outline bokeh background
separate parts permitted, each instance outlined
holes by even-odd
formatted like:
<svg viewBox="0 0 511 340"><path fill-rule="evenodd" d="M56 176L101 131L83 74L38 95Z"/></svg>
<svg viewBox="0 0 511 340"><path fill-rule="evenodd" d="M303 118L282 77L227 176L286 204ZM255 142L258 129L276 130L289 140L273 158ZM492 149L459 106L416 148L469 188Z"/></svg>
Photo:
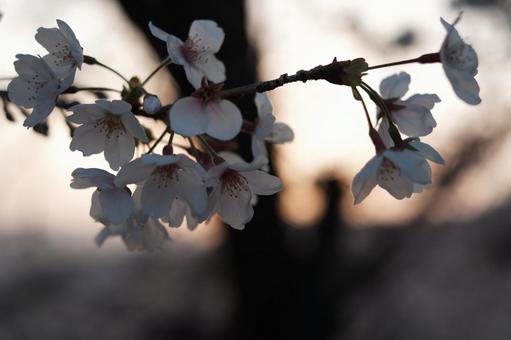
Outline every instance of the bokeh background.
<svg viewBox="0 0 511 340"><path fill-rule="evenodd" d="M286 188L279 196L261 198L253 222L241 233L214 221L190 233L185 227L169 230L172 240L164 250L152 253L128 252L117 238L97 249L92 239L102 227L88 216L91 191L69 189L70 173L77 167L107 167L101 156L85 158L69 150L69 131L59 111L50 116L48 137L22 128L22 116L13 109L17 123L0 116L1 191L0 197L0 339L398 339L511 339L511 202L509 93L511 4L508 0L357 1L241 0L215 1L111 0L63 1L0 0L1 76L14 76L13 62L17 53L44 54L33 37L38 27L54 27L58 18L72 26L86 53L128 75L146 76L165 55L165 46L148 34L148 20L184 39L193 19L215 19L227 34L219 57L227 64L227 88L327 63L334 59L366 58L370 65L411 58L438 50L445 34L438 17L451 21L464 10L458 29L478 53L482 104L472 108L455 96L440 65L407 65L370 71L365 80L376 88L383 77L404 70L413 76L409 93L437 93L443 101L432 111L439 126L425 140L440 151L448 165L434 168L435 185L423 194L398 202L378 187L361 205L354 206L350 190L351 178L375 152L367 137L363 112L348 89L321 82L288 85L270 93L278 119L293 126L296 141L273 149L274 170L283 180ZM147 88L168 102L190 90L180 69L172 68L157 75ZM84 65L75 82L80 85L120 87L119 80L104 70ZM249 99L237 103L249 117L255 110ZM164 128L153 124L156 135ZM81 95L80 102L94 99Z"/></svg>

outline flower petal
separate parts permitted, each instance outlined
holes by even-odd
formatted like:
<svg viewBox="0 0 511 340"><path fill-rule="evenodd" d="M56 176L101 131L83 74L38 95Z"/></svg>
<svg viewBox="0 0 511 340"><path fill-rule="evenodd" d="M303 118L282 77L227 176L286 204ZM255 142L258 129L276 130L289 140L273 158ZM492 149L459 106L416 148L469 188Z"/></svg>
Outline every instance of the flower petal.
<svg viewBox="0 0 511 340"><path fill-rule="evenodd" d="M129 134L134 137L145 143L149 141L145 131L143 127L139 122L137 118L130 112L129 112L122 115L121 116L121 120L123 125Z"/></svg>
<svg viewBox="0 0 511 340"><path fill-rule="evenodd" d="M177 133L186 136L193 136L205 133L208 122L208 118L205 105L198 99L193 97L184 97L175 102L169 112L169 116L171 128Z"/></svg>
<svg viewBox="0 0 511 340"><path fill-rule="evenodd" d="M408 143L410 145L416 149L425 158L438 164L445 164L444 160L438 152L432 147L428 144L422 142L418 140L414 140Z"/></svg>
<svg viewBox="0 0 511 340"><path fill-rule="evenodd" d="M68 110L74 113L66 118L70 122L78 124L84 124L94 122L107 116L102 108L95 104L79 104L73 106Z"/></svg>
<svg viewBox="0 0 511 340"><path fill-rule="evenodd" d="M229 140L235 137L240 132L243 120L241 113L235 104L227 100L218 100L220 101L209 102L206 107L208 123L205 132L212 137L221 140Z"/></svg>
<svg viewBox="0 0 511 340"><path fill-rule="evenodd" d="M97 154L102 152L105 147L105 135L100 129L96 127L92 124L84 124L74 130L73 136L72 140L70 144L70 149L73 151L78 150L82 152L83 156L89 156L93 154Z"/></svg>
<svg viewBox="0 0 511 340"><path fill-rule="evenodd" d="M282 184L281 180L277 177L260 170L253 170L255 171L243 172L239 173L244 177L245 177L252 192L253 193L259 195L271 195L276 193L282 190Z"/></svg>
<svg viewBox="0 0 511 340"><path fill-rule="evenodd" d="M76 168L72 173L72 181L70 186L73 188L78 189L93 187L97 187L103 189L112 189L115 187L113 182L115 176L112 174L104 170L95 168Z"/></svg>
<svg viewBox="0 0 511 340"><path fill-rule="evenodd" d="M198 45L199 49L205 50L206 48L209 53L214 53L218 52L223 42L225 35L223 29L219 27L217 23L211 20L194 20L190 28L189 34L189 38L193 39Z"/></svg>
<svg viewBox="0 0 511 340"><path fill-rule="evenodd" d="M354 178L352 184L352 192L355 199L354 203L359 204L372 190L377 183L377 173L380 166L384 158L380 156L375 156L365 164L363 168L357 174Z"/></svg>
<svg viewBox="0 0 511 340"><path fill-rule="evenodd" d="M219 60L213 55L208 55L205 60L201 62L198 62L194 65L201 70L205 77L215 83L225 82L226 78L226 71L224 63Z"/></svg>
<svg viewBox="0 0 511 340"><path fill-rule="evenodd" d="M394 163L397 168L401 169L402 173L411 181L418 184L424 185L431 184L431 169L429 165L423 156L416 152L411 151L406 149L401 151L392 151L388 150L383 153L384 156Z"/></svg>
<svg viewBox="0 0 511 340"><path fill-rule="evenodd" d="M103 215L106 220L110 223L115 225L120 224L126 221L131 215L133 211L134 207L129 190L125 188L121 189L104 189L100 191L99 196L99 201L101 205Z"/></svg>
<svg viewBox="0 0 511 340"><path fill-rule="evenodd" d="M151 164L147 164L143 162L141 158L138 158L124 165L117 174L114 180L115 185L118 187L123 187L128 184L132 184L139 183L146 180L149 177L156 167L155 165Z"/></svg>
<svg viewBox="0 0 511 340"><path fill-rule="evenodd" d="M410 75L405 72L401 72L390 76L382 80L380 84L380 92L381 96L385 99L394 99L403 97L407 93L410 82Z"/></svg>
<svg viewBox="0 0 511 340"><path fill-rule="evenodd" d="M252 219L254 211L251 202L251 193L248 186L240 186L232 187L232 190L225 188L221 185L221 188L216 190L221 190L221 193L217 202L215 209L223 221L232 227L239 230L244 229L246 223L247 223Z"/></svg>
<svg viewBox="0 0 511 340"><path fill-rule="evenodd" d="M168 216L173 202L175 199L177 194L173 185L169 185L169 183L161 181L158 174L154 174L147 179L142 189L142 210L149 216L157 218Z"/></svg>
<svg viewBox="0 0 511 340"><path fill-rule="evenodd" d="M123 131L118 133L114 133L106 137L105 142L104 156L107 161L112 169L116 171L120 168L119 167L129 162L133 158L135 147L135 142L132 136Z"/></svg>
<svg viewBox="0 0 511 340"><path fill-rule="evenodd" d="M292 141L294 138L294 133L290 126L284 123L280 122L276 122L275 124L274 122L273 128L270 134L266 137L266 141L267 141L274 144L280 144Z"/></svg>

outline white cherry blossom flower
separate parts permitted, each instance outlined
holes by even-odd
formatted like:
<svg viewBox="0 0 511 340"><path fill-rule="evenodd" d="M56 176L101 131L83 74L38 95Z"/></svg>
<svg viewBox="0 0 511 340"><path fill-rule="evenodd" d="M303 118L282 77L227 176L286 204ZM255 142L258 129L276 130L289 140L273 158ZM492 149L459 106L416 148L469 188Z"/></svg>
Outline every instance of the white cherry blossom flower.
<svg viewBox="0 0 511 340"><path fill-rule="evenodd" d="M72 177L71 187L77 189L81 189L93 187L97 188L92 196L90 214L95 220L107 225L113 224L117 225L126 221L132 214L134 207L131 197L131 193L127 187L119 187L114 184L114 175L101 169L91 168L87 169L83 168L78 168L72 172Z"/></svg>
<svg viewBox="0 0 511 340"><path fill-rule="evenodd" d="M282 183L280 179L265 172L259 169L267 162L264 158L257 159L250 163L247 163L241 160L235 161L231 158L226 158L226 161L219 164L209 169L210 183L213 183L213 189L209 196L211 213L216 212L224 222L236 229L242 230L248 222L252 219L254 211L252 205L252 199L254 195L271 195L282 190Z"/></svg>
<svg viewBox="0 0 511 340"><path fill-rule="evenodd" d="M144 142L149 141L143 128L131 111L131 105L125 101L119 100L111 101L101 99L92 104L81 104L73 106L69 110L74 113L66 119L71 122L82 125L75 130L73 136L70 146L70 150L79 150L86 156L103 152L106 159L113 170L118 170L120 166L127 163L133 158L135 147L134 137Z"/></svg>
<svg viewBox="0 0 511 340"><path fill-rule="evenodd" d="M201 216L206 213L208 206L208 201L204 181L206 173L203 168L185 155L166 155L146 154L123 166L117 175L115 182L119 187L131 183L143 184L141 195L141 203L143 212L149 216L157 218L161 218L168 217L177 196L188 204L195 216Z"/></svg>
<svg viewBox="0 0 511 340"><path fill-rule="evenodd" d="M154 25L150 22L149 27L152 34L159 39L166 42L169 55L173 63L183 66L188 80L196 89L200 87L203 76L216 83L224 82L225 78L225 67L223 63L216 58L214 54L219 51L224 39L224 32L214 21L208 20L195 20L191 25L188 38L184 42L176 36L168 34Z"/></svg>
<svg viewBox="0 0 511 340"><path fill-rule="evenodd" d="M71 28L63 20L57 20L58 28L39 28L35 37L35 39L50 53L46 56L42 58L59 74L70 72L75 72L77 68L81 68L83 61L83 49L80 44Z"/></svg>
<svg viewBox="0 0 511 340"><path fill-rule="evenodd" d="M380 85L380 93L391 113L394 122L402 133L408 136L413 137L425 136L431 133L433 129L437 124L430 111L436 103L440 102L440 98L434 94L416 94L403 101L402 98L408 90L410 82L410 75L405 72L398 73L383 79ZM388 132L388 123L384 117L380 123L379 130L380 134L384 136L384 141L390 139Z"/></svg>
<svg viewBox="0 0 511 340"><path fill-rule="evenodd" d="M144 96L143 103L143 110L147 113L151 115L152 115L158 112L161 108L161 102L159 98L155 95L151 94L147 94Z"/></svg>
<svg viewBox="0 0 511 340"><path fill-rule="evenodd" d="M125 244L127 249L131 251L135 250L140 251L150 251L150 252L161 249L170 238L166 229L157 219L149 218L146 221L140 222L133 218L131 218L121 225L108 225L102 229L95 239L97 245L100 246L105 242L107 238L115 236L120 236Z"/></svg>
<svg viewBox="0 0 511 340"><path fill-rule="evenodd" d="M415 192L431 184L431 170L430 166L424 157L417 152L406 149L400 150L388 149L372 158L353 179L352 188L352 192L355 198L355 204L360 203L372 190L377 185L388 191L393 196L398 199L408 198Z"/></svg>
<svg viewBox="0 0 511 340"><path fill-rule="evenodd" d="M31 55L17 54L17 59L14 63L15 69L19 76L12 80L8 86L8 96L11 101L20 106L27 108L33 108L31 115L26 118L23 125L27 127L32 127L46 119L53 110L56 104L57 97L67 89L72 83L74 79L74 73L70 73L64 78L60 78L49 66L43 59Z"/></svg>
<svg viewBox="0 0 511 340"><path fill-rule="evenodd" d="M265 142L276 144L280 144L294 140L294 134L292 129L285 123L275 122L276 118L273 114L273 107L266 93L257 93L255 96L255 102L257 109L258 117L255 123L255 129L252 135L251 145L254 158L263 157L268 158L268 153Z"/></svg>
<svg viewBox="0 0 511 340"><path fill-rule="evenodd" d="M210 85L204 82L202 87L194 92L191 97L185 97L178 100L174 103L169 111L170 126L175 132L184 136L193 136L205 133L214 138L221 140L229 140L233 138L240 132L243 120L241 113L234 103L220 97L220 87L217 85Z"/></svg>
<svg viewBox="0 0 511 340"><path fill-rule="evenodd" d="M199 223L203 222L208 214L204 214L204 217L199 217L193 214L193 212L188 203L178 197L177 196L172 205L169 214L167 217L162 218L163 221L169 224L170 227L176 228L181 226L186 219L186 224L188 229L193 230L197 227Z"/></svg>
<svg viewBox="0 0 511 340"><path fill-rule="evenodd" d="M478 61L478 57L472 46L464 42L454 26L461 18L461 13L452 25L448 23L442 18L440 18L442 24L447 31L447 35L443 42L440 52L440 59L445 72L455 92L460 99L471 105L478 105L481 101L479 94L480 89L475 77L477 75Z"/></svg>

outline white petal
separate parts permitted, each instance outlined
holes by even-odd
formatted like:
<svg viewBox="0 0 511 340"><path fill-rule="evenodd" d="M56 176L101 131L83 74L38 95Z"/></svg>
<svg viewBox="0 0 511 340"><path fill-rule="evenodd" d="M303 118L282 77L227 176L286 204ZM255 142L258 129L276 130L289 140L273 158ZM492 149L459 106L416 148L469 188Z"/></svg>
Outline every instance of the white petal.
<svg viewBox="0 0 511 340"><path fill-rule="evenodd" d="M183 64L184 69L187 79L194 88L197 89L201 87L201 82L203 77L205 76L204 71L197 67L193 64L187 62Z"/></svg>
<svg viewBox="0 0 511 340"><path fill-rule="evenodd" d="M215 209L223 221L232 227L240 230L244 229L246 223L248 223L252 218L254 212L251 203L251 192L247 185L243 186L228 188L223 187L219 190L222 190Z"/></svg>
<svg viewBox="0 0 511 340"><path fill-rule="evenodd" d="M277 177L260 170L254 170L256 171L242 172L241 171L241 175L247 179L249 187L254 194L261 195L271 195L276 193L282 190L282 184L281 180Z"/></svg>
<svg viewBox="0 0 511 340"><path fill-rule="evenodd" d="M107 116L102 108L95 104L79 104L73 106L68 110L74 113L66 118L70 122L78 124L84 124L97 121Z"/></svg>
<svg viewBox="0 0 511 340"><path fill-rule="evenodd" d="M176 163L182 161L183 159L187 159L187 157L186 156L181 154L177 155L161 155L150 153L152 154L145 154L141 156L142 162L145 164L155 165L159 166L163 166Z"/></svg>
<svg viewBox="0 0 511 340"><path fill-rule="evenodd" d="M20 106L27 108L32 108L36 104L35 97L34 98L35 93L31 87L27 80L17 77L10 82L8 86L8 94L9 100Z"/></svg>
<svg viewBox="0 0 511 340"><path fill-rule="evenodd" d="M104 217L109 223L114 224L120 224L124 222L129 218L133 211L134 206L132 201L130 192L126 188L122 189L104 189L100 191L99 196L99 201L101 205Z"/></svg>
<svg viewBox="0 0 511 340"><path fill-rule="evenodd" d="M409 105L415 105L422 106L430 110L434 107L435 103L437 103L441 102L441 99L435 94L415 94L404 101L404 103L408 104Z"/></svg>
<svg viewBox="0 0 511 340"><path fill-rule="evenodd" d="M175 200L177 194L175 188L168 182L166 183L160 180L157 175L152 175L145 181L142 191L142 210L148 215L157 218L168 216L170 211L172 202Z"/></svg>
<svg viewBox="0 0 511 340"><path fill-rule="evenodd" d="M394 143L392 139L388 130L389 130L389 124L387 118L383 117L380 122L379 126L378 127L378 133L383 143L386 148L390 148L394 146Z"/></svg>
<svg viewBox="0 0 511 340"><path fill-rule="evenodd" d="M114 182L117 187L123 187L129 184L139 183L146 180L154 170L156 167L155 165L149 164L144 163L140 158L138 158L124 165L117 174L114 180Z"/></svg>
<svg viewBox="0 0 511 340"><path fill-rule="evenodd" d="M106 138L103 132L92 124L84 124L74 130L73 136L72 140L70 144L70 149L73 151L78 150L82 152L84 156L88 156L99 153L103 151L105 147L105 140Z"/></svg>
<svg viewBox="0 0 511 340"><path fill-rule="evenodd" d="M112 174L104 170L95 168L78 168L73 171L71 175L73 176L71 184L71 188L79 189L93 187L98 187L102 189L111 189L115 187L113 181L115 176Z"/></svg>
<svg viewBox="0 0 511 340"><path fill-rule="evenodd" d="M208 117L206 111L206 106L199 99L192 97L185 97L175 102L169 112L170 123L172 130L179 134L186 136L193 136L205 133L208 122Z"/></svg>
<svg viewBox="0 0 511 340"><path fill-rule="evenodd" d="M173 63L185 66L185 65L189 65L188 61L187 61L182 49L183 45L184 44L182 40L175 36L169 34L166 39L167 45L167 50L169 54L169 56Z"/></svg>
<svg viewBox="0 0 511 340"><path fill-rule="evenodd" d="M170 226L176 228L182 225L187 209L187 203L184 202L178 198L176 198L174 202L172 204L168 218L168 222Z"/></svg>
<svg viewBox="0 0 511 340"><path fill-rule="evenodd" d="M55 106L55 100L50 99L46 99L46 100L38 102L35 107L31 114L24 121L23 126L28 127L33 127L38 124L44 121L49 115L53 110Z"/></svg>
<svg viewBox="0 0 511 340"><path fill-rule="evenodd" d="M427 159L434 162L438 164L445 164L444 160L438 152L432 147L428 144L422 142L418 140L414 140L414 141L409 142L410 145L416 149L417 149L420 154Z"/></svg>
<svg viewBox="0 0 511 340"><path fill-rule="evenodd" d="M223 42L225 34L223 30L218 26L216 22L209 20L195 20L190 27L189 36L192 39L202 48L207 48L209 53L214 53L218 52Z"/></svg>
<svg viewBox="0 0 511 340"><path fill-rule="evenodd" d="M137 118L130 112L129 112L122 115L121 114L121 119L122 123L129 134L134 137L145 143L149 141L145 131L143 127L139 122Z"/></svg>
<svg viewBox="0 0 511 340"><path fill-rule="evenodd" d="M206 133L212 137L221 140L229 140L235 137L240 132L243 120L241 113L235 104L227 100L221 100L213 102L209 102L206 107L208 122Z"/></svg>
<svg viewBox="0 0 511 340"><path fill-rule="evenodd" d="M257 158L258 157L267 159L267 163L269 162L269 158L268 152L265 141L263 140L258 139L254 134L251 139L251 146L253 158Z"/></svg>
<svg viewBox="0 0 511 340"><path fill-rule="evenodd" d="M100 201L99 196L100 198L100 192L99 190L95 190L91 198L91 202L90 215L94 220L104 224L108 226L109 223L105 218Z"/></svg>
<svg viewBox="0 0 511 340"><path fill-rule="evenodd" d="M226 78L226 72L225 65L213 55L208 55L204 61L195 63L196 67L201 70L205 77L215 83L225 82Z"/></svg>
<svg viewBox="0 0 511 340"><path fill-rule="evenodd" d="M378 169L384 158L380 156L375 156L366 164L354 178L352 184L352 192L355 199L354 203L359 204L372 190L377 183L377 175Z"/></svg>
<svg viewBox="0 0 511 340"><path fill-rule="evenodd" d="M148 25L151 33L157 38L165 42L167 41L167 37L169 34L156 26L150 21Z"/></svg>
<svg viewBox="0 0 511 340"><path fill-rule="evenodd" d="M271 114L267 114L265 115L259 116L257 120L256 121L255 133L254 134L258 139L263 140L267 137L269 136L273 129L275 121L275 117Z"/></svg>
<svg viewBox="0 0 511 340"><path fill-rule="evenodd" d="M480 89L478 84L473 75L469 72L464 71L453 68L443 63L445 73L451 84L457 96L461 99L467 103L471 105L475 105L480 104L481 100L479 96Z"/></svg>
<svg viewBox="0 0 511 340"><path fill-rule="evenodd" d="M387 176L383 181L382 176L377 176L377 183L384 189L388 191L391 195L397 199L410 198L414 191L414 183L407 178L399 169L395 169L395 171L386 174Z"/></svg>
<svg viewBox="0 0 511 340"><path fill-rule="evenodd" d="M208 203L207 195L204 183L199 173L190 169L183 168L178 173L178 180L175 181L175 186L177 195L187 202L195 215L203 216L207 213Z"/></svg>
<svg viewBox="0 0 511 340"><path fill-rule="evenodd" d="M418 184L426 185L431 183L431 169L425 158L418 153L406 149L401 151L392 151L388 150L383 153L384 156L394 163L397 168L401 169L402 173L411 181Z"/></svg>
<svg viewBox="0 0 511 340"><path fill-rule="evenodd" d="M400 131L404 134L411 137L425 136L431 133L433 129L437 124L430 111L425 107L414 105L406 105L406 107L400 110L392 112L394 120Z"/></svg>
<svg viewBox="0 0 511 340"><path fill-rule="evenodd" d="M116 171L120 168L119 167L129 162L133 157L135 148L135 144L134 140L132 136L123 131L123 132L114 133L106 137L105 142L104 156L107 161L112 169Z"/></svg>
<svg viewBox="0 0 511 340"><path fill-rule="evenodd" d="M273 128L271 132L266 138L266 140L274 144L279 144L289 142L293 140L294 138L294 133L292 129L287 124L279 122L276 122L273 126Z"/></svg>
<svg viewBox="0 0 511 340"><path fill-rule="evenodd" d="M273 108L268 96L266 93L256 93L254 100L256 105L257 111L259 117L267 115L273 115Z"/></svg>
<svg viewBox="0 0 511 340"><path fill-rule="evenodd" d="M380 94L384 99L399 98L403 97L407 93L410 82L410 75L405 72L400 72L399 74L395 74L384 79L382 81L380 84Z"/></svg>

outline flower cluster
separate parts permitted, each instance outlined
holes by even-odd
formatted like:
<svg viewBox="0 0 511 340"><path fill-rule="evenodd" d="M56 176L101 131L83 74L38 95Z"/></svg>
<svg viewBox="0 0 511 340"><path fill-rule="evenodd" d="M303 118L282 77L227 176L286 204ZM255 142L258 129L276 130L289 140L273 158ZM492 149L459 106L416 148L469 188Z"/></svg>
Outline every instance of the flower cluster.
<svg viewBox="0 0 511 340"><path fill-rule="evenodd" d="M421 191L432 184L429 161L441 164L445 161L433 148L418 139L431 133L437 125L431 111L440 100L435 94L415 94L403 100L412 78L404 71L382 79L379 94L361 79L368 70L392 64L369 67L361 57L352 61L338 61L290 76L286 74L277 79L232 89L224 89L226 74L225 66L215 55L221 48L225 34L215 21L198 19L192 23L188 36L184 41L149 23L151 33L166 44L168 56L156 70L142 82L136 76L128 80L115 70L86 55L70 27L63 21L57 20L58 28L39 28L35 38L49 53L42 57L18 54L14 65L18 75L8 86L9 100L21 107L33 109L23 125L33 127L44 121L53 110L60 94L105 88L72 88L76 72L84 64L100 66L119 75L125 83L118 99L100 99L92 103L74 105L68 108L67 121L74 131L70 145L72 151L78 150L85 156L102 153L113 173L100 169L77 168L72 174L71 187L77 189L95 188L91 200L90 216L105 226L95 239L100 246L109 236L120 236L130 250L157 249L170 239L166 227L178 227L185 223L191 229L215 216L235 229L243 229L252 218L258 195L272 195L282 190L282 180L269 173L268 143L279 144L292 141L295 135L289 126L276 120L271 102L266 92L291 82L323 79L338 85L350 86L356 99L363 103L376 154L354 178L352 188L356 203L361 202L377 184L399 200ZM439 52L422 56L412 61L421 63L440 62L457 95L468 104L479 104L479 88L474 78L477 72L477 56L472 47L463 42L455 28L441 19L448 32ZM188 80L195 90L171 104L163 105L157 96L146 91L143 87L155 73L170 63L182 66ZM226 151L241 132L251 137L252 160L248 162L236 154ZM245 114L228 98L253 94L257 117L253 120L244 119ZM153 138L144 125L144 116L162 120L167 126L159 138ZM362 89L377 106L377 129L373 126L358 88ZM188 145L174 145L174 135L181 135ZM147 151L134 158L137 148ZM161 153L155 153L160 142L163 146Z"/></svg>

